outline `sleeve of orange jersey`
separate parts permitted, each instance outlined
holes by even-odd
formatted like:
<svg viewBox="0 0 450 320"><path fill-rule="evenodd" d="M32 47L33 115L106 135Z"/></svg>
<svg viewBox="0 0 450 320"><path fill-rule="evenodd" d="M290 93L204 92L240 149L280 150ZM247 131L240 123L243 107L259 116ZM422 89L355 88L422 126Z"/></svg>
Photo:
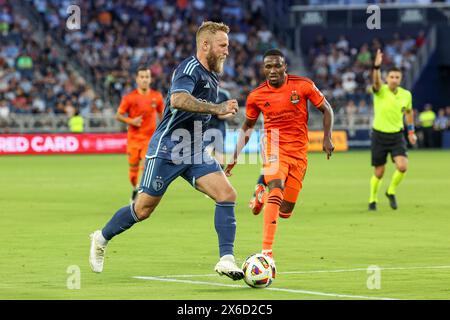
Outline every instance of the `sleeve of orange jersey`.
<svg viewBox="0 0 450 320"><path fill-rule="evenodd" d="M256 103L254 97L254 93L250 93L248 97L247 96L246 107L246 117L249 119L254 120L258 119L260 112L261 112Z"/></svg>
<svg viewBox="0 0 450 320"><path fill-rule="evenodd" d="M121 100L121 102L119 106L118 111L120 114L129 113L130 104L129 103L127 96L124 96Z"/></svg>
<svg viewBox="0 0 450 320"><path fill-rule="evenodd" d="M324 96L312 81L309 85L308 95L308 99L312 102L315 107L319 107L321 105L325 98Z"/></svg>

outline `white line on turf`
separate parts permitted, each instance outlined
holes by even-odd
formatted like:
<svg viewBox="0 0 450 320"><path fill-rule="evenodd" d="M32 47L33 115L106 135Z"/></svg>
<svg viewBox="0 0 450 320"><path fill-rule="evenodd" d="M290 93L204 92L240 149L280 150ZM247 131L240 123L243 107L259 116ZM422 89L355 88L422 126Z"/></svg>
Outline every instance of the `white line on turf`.
<svg viewBox="0 0 450 320"><path fill-rule="evenodd" d="M368 268L355 268L351 269L343 269L317 270L299 271L295 271L277 272L277 274L303 274L326 273L334 273L353 272L362 271L366 272ZM416 267L380 267L380 271L387 270L409 270L432 269L450 269L450 266L420 266ZM218 276L215 272L210 274L202 274L180 275L166 275L156 276L159 278L183 278L206 277Z"/></svg>
<svg viewBox="0 0 450 320"><path fill-rule="evenodd" d="M360 299L379 300L397 300L397 299L381 297L375 297L355 295L351 295L331 293L319 292L314 291L300 290L281 288L267 288L264 290L295 293L310 295L325 296L340 298ZM221 283L201 281L184 280L168 278L150 277L140 276L136 276L132 278L144 280L157 281L169 282L184 283L200 285L217 286L223 287L242 288L248 288L248 286L242 285L225 284Z"/></svg>
<svg viewBox="0 0 450 320"><path fill-rule="evenodd" d="M348 269L326 270L320 270L300 271L296 271L278 272L278 274L303 274L324 273L334 273L351 272L362 271L366 272L368 268L355 268L353 269ZM386 268L380 267L379 271L390 270L404 270L437 269L450 269L450 266L424 266L420 267L384 267Z"/></svg>

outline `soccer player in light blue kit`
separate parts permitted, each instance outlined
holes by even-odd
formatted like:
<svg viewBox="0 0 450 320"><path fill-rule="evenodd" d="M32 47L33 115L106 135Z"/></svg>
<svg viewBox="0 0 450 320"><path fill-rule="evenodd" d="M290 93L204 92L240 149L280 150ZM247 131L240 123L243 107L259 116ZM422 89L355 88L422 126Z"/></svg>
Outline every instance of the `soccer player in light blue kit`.
<svg viewBox="0 0 450 320"><path fill-rule="evenodd" d="M218 74L222 73L224 61L228 55L228 39L229 27L222 23L203 22L196 34L197 53L180 64L173 73L171 87L168 93L163 118L150 141L138 196L135 202L118 210L102 230L98 230L91 234L90 265L94 272L102 272L106 247L107 243L115 236L130 228L134 224L148 218L157 206L170 183L180 175L196 189L206 194L216 202L215 213L215 228L218 235L220 259L214 270L221 275L225 275L237 281L244 277L242 270L236 266L234 255L234 244L236 229L236 223L234 211L236 196L236 192L228 180L219 164L205 152L202 134L206 129L212 114L219 115L235 114L238 110L237 100L228 100L216 105L218 90Z"/></svg>

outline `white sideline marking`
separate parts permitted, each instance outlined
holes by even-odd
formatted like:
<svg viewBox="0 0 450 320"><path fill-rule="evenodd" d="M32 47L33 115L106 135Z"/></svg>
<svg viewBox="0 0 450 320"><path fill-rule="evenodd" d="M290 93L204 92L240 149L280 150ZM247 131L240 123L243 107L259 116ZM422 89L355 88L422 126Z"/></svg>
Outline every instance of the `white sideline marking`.
<svg viewBox="0 0 450 320"><path fill-rule="evenodd" d="M294 293L298 293L311 295L326 296L342 298L364 299L377 300L398 300L398 299L379 297L374 297L354 295L350 295L331 293L319 292L302 290L298 290L282 288L266 288L265 290L285 292ZM184 283L202 285L239 288L248 288L248 286L242 285L225 284L221 283L210 282L200 281L184 280L168 278L136 276L132 278L144 280Z"/></svg>
<svg viewBox="0 0 450 320"><path fill-rule="evenodd" d="M352 269L319 270L299 271L295 271L277 272L277 274L303 274L326 273L337 273L348 272L367 271L367 268L356 268ZM380 270L408 270L429 269L450 269L450 266L421 266L419 267L380 267ZM180 275L165 275L157 276L157 278L183 278L206 277L210 277L217 276L216 272L209 274L202 274Z"/></svg>
<svg viewBox="0 0 450 320"><path fill-rule="evenodd" d="M324 273L335 273L350 272L363 271L367 271L367 268L355 268L353 269L348 269L326 270L322 270L300 271L296 271L278 272L278 274L303 274ZM450 269L450 266L424 266L420 267L384 267L386 268L380 267L380 271L387 270L408 270L429 269Z"/></svg>

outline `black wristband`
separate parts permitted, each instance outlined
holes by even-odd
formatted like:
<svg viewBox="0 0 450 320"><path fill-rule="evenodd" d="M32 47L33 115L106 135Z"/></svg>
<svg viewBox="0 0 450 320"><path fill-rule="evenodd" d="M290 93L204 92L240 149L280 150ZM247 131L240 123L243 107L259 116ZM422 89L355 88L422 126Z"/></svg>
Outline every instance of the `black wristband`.
<svg viewBox="0 0 450 320"><path fill-rule="evenodd" d="M376 70L380 69L381 66L376 66L374 64L372 68Z"/></svg>

